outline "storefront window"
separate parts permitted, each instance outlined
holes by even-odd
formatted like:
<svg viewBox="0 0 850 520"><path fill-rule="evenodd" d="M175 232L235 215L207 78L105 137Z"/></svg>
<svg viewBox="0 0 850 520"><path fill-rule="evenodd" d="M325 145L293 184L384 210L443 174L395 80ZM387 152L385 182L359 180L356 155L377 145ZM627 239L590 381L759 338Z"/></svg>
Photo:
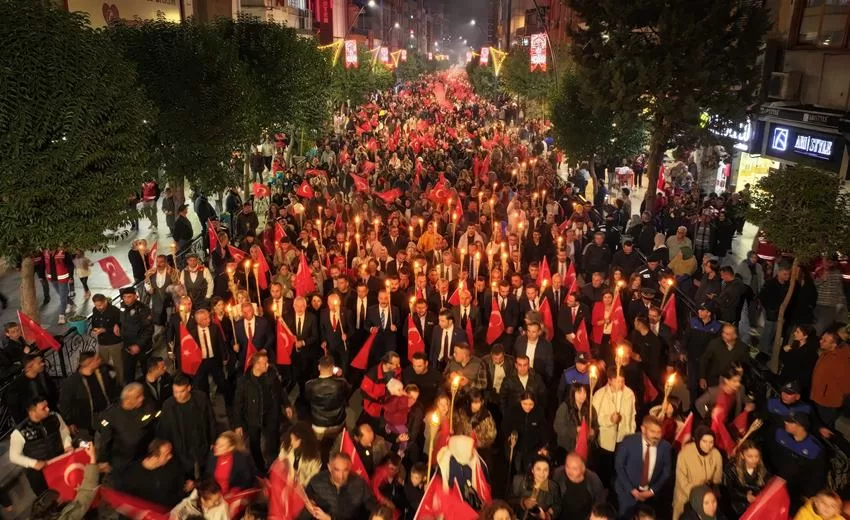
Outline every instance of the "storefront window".
<svg viewBox="0 0 850 520"><path fill-rule="evenodd" d="M846 32L850 18L850 0L806 0L800 19L798 35L798 43L804 45L813 45L835 47L844 45Z"/></svg>

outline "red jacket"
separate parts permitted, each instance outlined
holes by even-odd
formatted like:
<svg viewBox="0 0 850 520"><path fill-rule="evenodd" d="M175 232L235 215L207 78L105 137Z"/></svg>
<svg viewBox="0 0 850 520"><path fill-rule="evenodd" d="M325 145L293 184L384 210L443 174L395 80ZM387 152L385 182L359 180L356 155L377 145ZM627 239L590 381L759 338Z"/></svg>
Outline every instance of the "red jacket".
<svg viewBox="0 0 850 520"><path fill-rule="evenodd" d="M60 249L54 252L48 251L43 251L44 259L45 271L48 281L55 282L66 284L70 282L70 273L69 269L70 257L66 257L64 250Z"/></svg>
<svg viewBox="0 0 850 520"><path fill-rule="evenodd" d="M386 392L386 384L384 380L383 364L378 362L378 365L370 370L365 374L361 384L361 389L363 393L363 410L372 417L380 417L385 404L389 398ZM400 369L397 369L393 375L393 377L400 379Z"/></svg>

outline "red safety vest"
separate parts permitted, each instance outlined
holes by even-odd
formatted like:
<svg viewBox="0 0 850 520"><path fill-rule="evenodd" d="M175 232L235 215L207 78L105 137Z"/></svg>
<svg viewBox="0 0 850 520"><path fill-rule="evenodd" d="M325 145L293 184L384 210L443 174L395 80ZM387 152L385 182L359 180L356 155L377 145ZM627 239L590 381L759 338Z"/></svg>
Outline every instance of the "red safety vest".
<svg viewBox="0 0 850 520"><path fill-rule="evenodd" d="M70 274L68 270L65 258L65 252L61 249L54 252L46 251L43 253L44 257L45 271L48 280L52 282L65 283L69 283L70 279Z"/></svg>

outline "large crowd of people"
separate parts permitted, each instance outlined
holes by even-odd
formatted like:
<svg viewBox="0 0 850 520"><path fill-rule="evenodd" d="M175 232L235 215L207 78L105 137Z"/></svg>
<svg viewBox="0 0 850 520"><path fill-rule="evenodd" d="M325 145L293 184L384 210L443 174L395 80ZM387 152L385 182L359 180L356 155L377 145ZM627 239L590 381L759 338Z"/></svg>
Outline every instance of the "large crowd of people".
<svg viewBox="0 0 850 520"><path fill-rule="evenodd" d="M777 503L785 489L797 519L840 518L842 499L827 483L828 459L822 440L838 434L845 400L850 393L850 346L842 317L847 311L841 275L831 258L799 278L789 305L780 307L790 287L790 262L750 254L740 263L731 262L732 238L741 231L750 193L701 194L688 174L663 179L655 207L632 208L631 190L644 172L642 157L610 166L611 179L597 178L553 147L548 121L504 122L504 110L475 95L463 75L452 72L426 77L374 95L366 105L342 109L334 119L334 130L307 152L306 165L290 168L289 139L282 135L258 148L250 164L260 182L252 194L230 190L221 215L204 199L196 203L206 255L148 255L144 244L130 252L137 284L120 290L120 307L96 293L90 325L99 347L80 355L77 371L59 384L46 375L41 352L23 338L18 323L6 324L3 371L17 376L4 397L18 424L10 438L10 461L22 468L37 499L31 517L60 512L64 519L96 514L109 518L126 511L109 499L87 514L95 485L167 510L172 519L228 519L233 513L225 499L237 490L262 489L240 515L246 518L401 519L448 517L498 519L735 519L756 502ZM91 462L75 502L55 507L42 471L49 461L82 443ZM776 395L755 395L745 387L758 376L760 353L770 355L780 311L785 312ZM61 250L41 254L45 300L52 286L66 308L74 266ZM169 229L184 250L193 236L185 205L174 207L169 194ZM158 188L146 185L144 201L159 195Z"/></svg>

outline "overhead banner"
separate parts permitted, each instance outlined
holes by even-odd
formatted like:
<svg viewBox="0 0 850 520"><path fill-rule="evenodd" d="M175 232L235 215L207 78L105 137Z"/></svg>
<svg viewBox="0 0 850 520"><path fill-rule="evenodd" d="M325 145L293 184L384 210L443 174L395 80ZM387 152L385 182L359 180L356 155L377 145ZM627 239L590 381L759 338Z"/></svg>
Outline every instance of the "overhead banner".
<svg viewBox="0 0 850 520"><path fill-rule="evenodd" d="M479 58L479 62L481 66L487 66L489 63L489 59L490 51L489 47L482 47L480 53Z"/></svg>
<svg viewBox="0 0 850 520"><path fill-rule="evenodd" d="M401 52L401 60L402 62L406 62L407 60L407 51L406 49L402 49Z"/></svg>
<svg viewBox="0 0 850 520"><path fill-rule="evenodd" d="M433 60L433 54L432 52L428 52L428 59L429 61Z"/></svg>
<svg viewBox="0 0 850 520"><path fill-rule="evenodd" d="M390 63L390 59L388 47L384 46L381 46L379 52L379 59L381 63L385 64L385 65Z"/></svg>
<svg viewBox="0 0 850 520"><path fill-rule="evenodd" d="M344 44L345 48L345 68L358 68L358 51L357 42L354 40L346 40Z"/></svg>
<svg viewBox="0 0 850 520"><path fill-rule="evenodd" d="M466 63L468 63L472 61L473 53L472 51L467 51L466 54Z"/></svg>
<svg viewBox="0 0 850 520"><path fill-rule="evenodd" d="M536 70L546 71L547 63L547 43L545 33L538 33L530 36L530 71L534 72Z"/></svg>

